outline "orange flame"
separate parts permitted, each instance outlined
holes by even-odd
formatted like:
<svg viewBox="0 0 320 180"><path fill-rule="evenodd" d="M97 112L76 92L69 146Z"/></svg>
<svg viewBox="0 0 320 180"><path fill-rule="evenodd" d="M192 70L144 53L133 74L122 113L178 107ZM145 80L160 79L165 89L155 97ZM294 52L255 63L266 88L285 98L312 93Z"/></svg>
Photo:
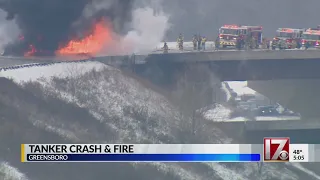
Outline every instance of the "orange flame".
<svg viewBox="0 0 320 180"><path fill-rule="evenodd" d="M84 54L95 55L100 52L101 52L104 47L112 40L110 28L106 25L104 21L99 21L93 28L93 33L88 36L80 40L72 40L68 42L66 46L59 49L56 52L57 55L61 55L80 54Z"/></svg>
<svg viewBox="0 0 320 180"><path fill-rule="evenodd" d="M37 51L35 47L31 44L29 46L29 51L25 52L24 55L26 57L28 57L34 55Z"/></svg>

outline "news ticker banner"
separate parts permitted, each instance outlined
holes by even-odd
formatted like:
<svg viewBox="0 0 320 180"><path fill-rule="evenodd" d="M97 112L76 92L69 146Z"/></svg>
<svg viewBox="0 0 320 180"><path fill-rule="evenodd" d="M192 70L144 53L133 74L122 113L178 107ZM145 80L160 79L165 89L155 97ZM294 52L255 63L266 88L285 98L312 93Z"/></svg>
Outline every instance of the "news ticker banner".
<svg viewBox="0 0 320 180"><path fill-rule="evenodd" d="M320 156L315 156L320 153L320 145L310 144L290 144L286 150L287 147L278 148L282 146L280 143L277 147L274 147L277 142L271 142L268 146L260 144L21 144L21 162L260 162L264 161L275 162L320 162Z"/></svg>

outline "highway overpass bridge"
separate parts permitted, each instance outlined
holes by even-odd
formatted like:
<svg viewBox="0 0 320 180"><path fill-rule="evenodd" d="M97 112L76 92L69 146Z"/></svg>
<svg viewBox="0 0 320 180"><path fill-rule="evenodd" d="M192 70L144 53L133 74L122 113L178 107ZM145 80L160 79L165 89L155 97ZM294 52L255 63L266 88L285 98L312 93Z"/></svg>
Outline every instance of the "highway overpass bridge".
<svg viewBox="0 0 320 180"><path fill-rule="evenodd" d="M141 75L150 79L152 82L164 85L173 84L177 73L192 73L194 68L198 66L205 66L218 77L222 81L248 80L249 87L295 111L301 113L303 117L314 118L320 118L320 113L318 103L320 99L318 95L320 91L320 50L263 50L241 51L232 50L212 51L202 52L184 52L174 51L164 55L161 51L146 55L142 55L108 56L91 58L91 60L99 61L107 64L124 68L129 68ZM21 58L0 58L0 66L15 65L22 63L25 61L32 62L53 62L65 60L68 61L74 59L70 58L68 60L60 58L28 58L28 60ZM80 57L83 59L89 58L87 57Z"/></svg>
<svg viewBox="0 0 320 180"><path fill-rule="evenodd" d="M147 56L139 55L132 56L127 60L132 64L131 67L139 74L148 78L153 82L161 84L174 84L176 73L187 72L192 73L194 68L198 66L203 66L207 67L222 81L230 81L247 80L249 87L291 109L302 114L305 118L313 118L320 117L319 105L320 97L318 94L320 91L320 51L316 50L294 50L272 51L264 50L266 51L227 51L205 52L180 53L158 54L152 54ZM104 62L112 62L104 58L97 58L97 60Z"/></svg>
<svg viewBox="0 0 320 180"><path fill-rule="evenodd" d="M320 51L316 50L295 50L273 51L264 50L266 51L226 51L204 52L175 53L163 54L152 54L147 56L141 55L136 55L129 58L136 64L135 67L138 71L155 66L165 69L167 73L171 74L186 66L206 65L206 66L211 68L218 77L223 81L236 81L263 80L286 79L316 79L320 78L320 73L318 69L320 66Z"/></svg>

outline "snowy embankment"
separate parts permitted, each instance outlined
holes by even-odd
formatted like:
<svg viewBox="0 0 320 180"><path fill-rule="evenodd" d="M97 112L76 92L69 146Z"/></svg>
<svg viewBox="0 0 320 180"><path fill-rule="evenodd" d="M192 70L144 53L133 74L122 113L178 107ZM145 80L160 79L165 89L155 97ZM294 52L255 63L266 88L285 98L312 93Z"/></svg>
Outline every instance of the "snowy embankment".
<svg viewBox="0 0 320 180"><path fill-rule="evenodd" d="M208 120L219 121L228 121L229 119L229 117L232 111L228 108L224 106L219 104L215 104L215 105L207 107L205 108L207 109L202 109L202 114L204 118Z"/></svg>
<svg viewBox="0 0 320 180"><path fill-rule="evenodd" d="M176 107L169 102L167 98L145 87L136 80L126 75L119 70L97 62L83 62L81 63L62 63L49 66L26 68L2 72L3 77L11 78L29 92L49 103L56 103L60 100L80 108L78 112L70 112L66 111L67 115L60 115L59 112L64 106L59 109L48 109L42 105L20 102L26 104L18 104L21 98L13 101L2 100L11 107L18 108L22 107L29 115L24 118L34 126L64 138L68 143L216 143L225 142L228 137L218 129L203 122L199 122L200 131L193 135L190 130L192 125L191 119L181 116ZM265 164L262 174L258 174L256 163L194 163L190 164L170 163L134 163L134 173L123 170L119 172L116 165L98 164L104 171L99 171L93 168L85 172L86 177L79 176L83 179L89 179L95 177L110 177L105 171L115 171L114 175L128 174L131 178L134 174L137 179L146 179L148 173L160 179L171 180L181 179L186 180L206 180L210 179L225 180L239 179L243 180L262 179L284 179L289 180L308 179L312 178L301 173L289 170L284 164ZM84 118L76 115L86 111L91 114L92 118ZM217 107L215 117L226 116ZM76 164L66 164L63 169L71 168ZM43 171L33 171L33 178ZM85 169L77 170L74 175L82 173ZM62 168L61 165L51 165L51 167ZM60 180L67 179L61 176ZM59 177L49 177L53 179Z"/></svg>
<svg viewBox="0 0 320 180"><path fill-rule="evenodd" d="M17 169L11 166L6 162L0 162L0 179L3 180L28 180L28 179L25 174L22 173Z"/></svg>

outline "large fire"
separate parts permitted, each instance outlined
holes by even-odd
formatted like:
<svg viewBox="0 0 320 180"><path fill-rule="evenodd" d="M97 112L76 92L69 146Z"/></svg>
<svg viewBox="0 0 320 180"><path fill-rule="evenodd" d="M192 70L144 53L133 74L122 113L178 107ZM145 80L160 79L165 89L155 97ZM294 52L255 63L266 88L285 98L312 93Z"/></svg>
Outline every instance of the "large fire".
<svg viewBox="0 0 320 180"><path fill-rule="evenodd" d="M26 57L28 57L34 55L37 51L35 47L31 44L29 46L29 51L25 52L24 55ZM23 41L23 36L21 38Z"/></svg>
<svg viewBox="0 0 320 180"><path fill-rule="evenodd" d="M110 28L106 25L104 21L99 21L101 22L96 23L91 34L88 36L80 40L72 40L68 42L66 46L59 49L56 52L57 56L58 55L82 54L95 55L100 52L101 52L106 45L112 41L112 34Z"/></svg>
<svg viewBox="0 0 320 180"><path fill-rule="evenodd" d="M92 56L97 54L103 50L103 48L107 46L112 40L112 32L110 28L105 22L106 21L99 21L93 26L92 33L91 33L87 36L79 40L71 40L64 46L59 48L55 53L57 55L65 55L84 54L90 55ZM34 45L30 44L29 47L28 51L24 53L24 56L32 56L39 52L35 47ZM25 38L22 36L18 39L22 40Z"/></svg>

